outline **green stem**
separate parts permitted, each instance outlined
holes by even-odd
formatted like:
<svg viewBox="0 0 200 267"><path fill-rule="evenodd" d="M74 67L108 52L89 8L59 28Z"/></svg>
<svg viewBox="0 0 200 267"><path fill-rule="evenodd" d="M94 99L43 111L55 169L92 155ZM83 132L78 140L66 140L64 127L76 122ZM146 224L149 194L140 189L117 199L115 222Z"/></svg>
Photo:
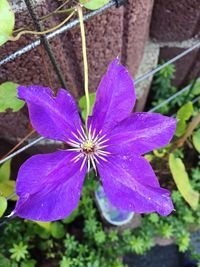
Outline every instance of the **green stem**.
<svg viewBox="0 0 200 267"><path fill-rule="evenodd" d="M86 126L86 131L87 129L87 121L90 111L90 103L88 83L88 68L87 55L86 42L85 31L83 17L82 7L79 5L77 5L77 9L80 22L81 37L82 43L82 52L83 56L84 72L84 87L86 99L86 122L85 120Z"/></svg>

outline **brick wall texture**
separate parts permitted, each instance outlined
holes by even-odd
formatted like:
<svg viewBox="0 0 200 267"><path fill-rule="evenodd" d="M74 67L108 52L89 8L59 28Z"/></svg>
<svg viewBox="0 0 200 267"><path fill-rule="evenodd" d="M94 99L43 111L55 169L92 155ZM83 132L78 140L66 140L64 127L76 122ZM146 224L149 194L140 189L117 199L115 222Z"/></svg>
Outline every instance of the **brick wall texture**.
<svg viewBox="0 0 200 267"><path fill-rule="evenodd" d="M200 14L199 10L200 4L199 0L167 0L129 0L126 5L119 8L114 7L102 14L85 23L88 52L89 68L89 77L90 91L95 91L102 76L108 65L115 57L119 55L123 64L127 66L133 77L135 77L141 64L146 64L142 61L145 45L149 38L158 44L162 43L159 57L166 60L174 56L183 50L181 43L194 38L199 38ZM45 86L49 86L56 91L60 86L59 81L55 74L43 47L39 46L12 62L6 64L0 67L0 83L7 81L12 81L23 85L38 84ZM68 89L76 99L83 95L83 72L80 31L79 27L62 34L52 41L51 45L57 59L67 82ZM26 107L15 115L9 111L0 114L0 136L9 140L16 138L22 138L30 131L30 127ZM200 66L200 56L199 51L195 51L177 63L177 77L175 81L176 85L181 86L196 75ZM16 28L27 26L29 28L33 29L32 21L22 1L13 0L16 12ZM4 58L6 55L11 53L30 43L36 37L30 36L26 36L14 43L8 43L0 48L0 59ZM35 1L36 9L39 16L46 14L59 6L60 1L43 0L45 1ZM51 27L61 21L64 17L52 16L45 24L46 27ZM142 99L143 92L140 92L140 98ZM144 92L146 98L147 92L148 91Z"/></svg>

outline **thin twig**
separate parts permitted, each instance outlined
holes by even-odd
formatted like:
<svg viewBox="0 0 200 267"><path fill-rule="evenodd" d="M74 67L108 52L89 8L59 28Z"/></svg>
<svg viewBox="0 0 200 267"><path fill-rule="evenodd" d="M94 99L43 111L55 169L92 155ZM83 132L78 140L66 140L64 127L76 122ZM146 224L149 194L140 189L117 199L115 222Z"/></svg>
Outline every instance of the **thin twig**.
<svg viewBox="0 0 200 267"><path fill-rule="evenodd" d="M36 132L35 131L34 129L29 133L19 142L5 155L0 159L3 159L7 157L13 152L22 144L32 135Z"/></svg>
<svg viewBox="0 0 200 267"><path fill-rule="evenodd" d="M60 6L53 11L44 16L41 17L40 20L44 20L55 14L57 12L69 2L69 0L68 0L64 2L60 5Z"/></svg>
<svg viewBox="0 0 200 267"><path fill-rule="evenodd" d="M19 149L11 154L5 158L1 160L0 159L0 164L1 164L14 157L24 151L31 147L35 144L38 143L44 139L44 137L40 137L36 139L30 143Z"/></svg>
<svg viewBox="0 0 200 267"><path fill-rule="evenodd" d="M192 134L194 130L198 125L200 122L200 113L198 113L189 124L184 134L177 140L175 144L177 148L183 146L184 143L187 139Z"/></svg>

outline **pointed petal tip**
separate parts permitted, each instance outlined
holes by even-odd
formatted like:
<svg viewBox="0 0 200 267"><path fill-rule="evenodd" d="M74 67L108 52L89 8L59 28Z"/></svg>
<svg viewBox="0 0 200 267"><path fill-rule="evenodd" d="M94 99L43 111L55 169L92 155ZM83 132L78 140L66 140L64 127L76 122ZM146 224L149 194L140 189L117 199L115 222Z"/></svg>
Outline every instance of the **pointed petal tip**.
<svg viewBox="0 0 200 267"><path fill-rule="evenodd" d="M113 61L112 63L116 63L114 64L118 65L120 64L120 59L119 54Z"/></svg>
<svg viewBox="0 0 200 267"><path fill-rule="evenodd" d="M126 151L127 155L132 154L139 155L143 155L153 150L158 149L164 147L169 144L173 137L176 129L176 119L156 113L144 112L136 112L131 114L126 118L115 126L112 130L110 137L111 142L113 145L111 149L117 153L121 153L121 151Z"/></svg>
<svg viewBox="0 0 200 267"><path fill-rule="evenodd" d="M174 207L168 190L161 188L153 171L150 165L144 158L128 157L119 156L112 159L115 160L110 163L103 163L103 166L98 166L99 171L105 193L112 204L117 207L121 209L137 213L147 213L158 212L162 216L167 216L173 211Z"/></svg>
<svg viewBox="0 0 200 267"><path fill-rule="evenodd" d="M25 100L26 101L31 99L29 94L30 92L31 96L35 95L36 96L39 94L46 94L50 96L51 97L53 97L53 93L51 89L49 87L45 87L38 85L31 85L27 86L19 85L17 88L18 93L18 97L21 99Z"/></svg>
<svg viewBox="0 0 200 267"><path fill-rule="evenodd" d="M75 132L77 128L81 128L81 122L76 103L70 93L63 89L60 89L56 97L53 95L53 91L48 87L36 86L31 86L26 87L24 86L18 86L18 97L26 102L28 107L30 120L33 127L39 134L47 138L65 142L67 139L72 137L71 132Z"/></svg>
<svg viewBox="0 0 200 267"><path fill-rule="evenodd" d="M92 115L90 122L99 132L100 130L107 131L111 130L116 124L126 118L131 112L135 104L136 98L133 79L124 66L119 63L119 59L117 56L110 64L98 87L96 95L96 100L93 108Z"/></svg>
<svg viewBox="0 0 200 267"><path fill-rule="evenodd" d="M162 216L167 216L171 214L174 210L174 206L171 198L170 195L169 191L164 195L163 196L163 202L156 211Z"/></svg>

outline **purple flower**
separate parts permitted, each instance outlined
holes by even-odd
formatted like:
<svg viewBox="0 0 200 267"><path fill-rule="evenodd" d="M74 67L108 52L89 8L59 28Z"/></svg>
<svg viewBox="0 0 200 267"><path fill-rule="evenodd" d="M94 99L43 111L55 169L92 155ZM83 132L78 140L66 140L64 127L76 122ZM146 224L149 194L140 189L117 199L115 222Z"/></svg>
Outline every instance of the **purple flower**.
<svg viewBox="0 0 200 267"><path fill-rule="evenodd" d="M131 113L136 99L132 79L125 68L118 64L118 58L111 63L98 88L95 103L92 114L88 119L88 134L84 131L75 101L67 91L60 89L56 97L52 96L52 90L40 86L18 87L19 98L25 100L28 106L31 123L38 133L47 138L62 141L69 145L71 149L55 152L51 154L44 154L36 155L27 160L20 168L17 179L16 192L19 197L14 212L19 217L43 221L51 221L65 218L77 207L80 197L85 175L92 165L99 173L105 193L112 204L121 209L138 213L157 212L165 216L172 212L173 206L168 190L161 188L157 179L149 163L142 155L150 151L164 146L169 143L174 133L176 123L175 119L154 113Z"/></svg>

